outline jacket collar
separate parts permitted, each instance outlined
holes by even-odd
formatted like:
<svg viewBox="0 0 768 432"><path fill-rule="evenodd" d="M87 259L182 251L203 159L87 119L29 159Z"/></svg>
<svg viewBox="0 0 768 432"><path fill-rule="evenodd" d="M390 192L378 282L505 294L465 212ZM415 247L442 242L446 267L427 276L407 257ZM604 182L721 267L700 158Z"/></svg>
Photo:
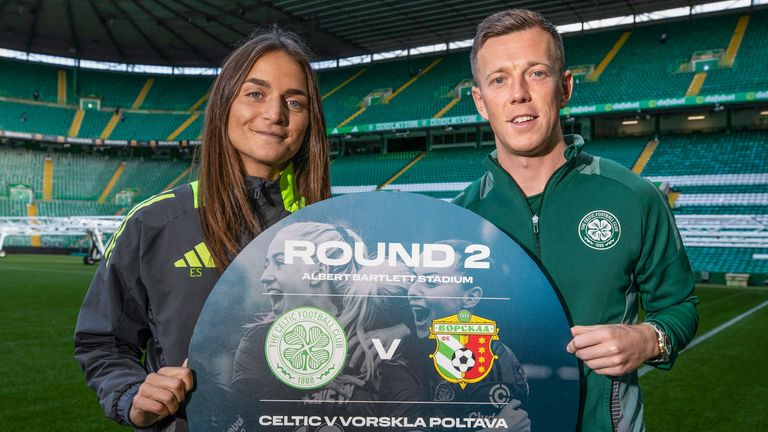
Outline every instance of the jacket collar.
<svg viewBox="0 0 768 432"><path fill-rule="evenodd" d="M557 169L553 174L548 183L558 184L572 169L589 162L584 160L587 155L581 151L585 142L580 135L572 134L574 135L565 135L564 139L567 146L564 151L564 155L566 162ZM505 179L514 184L518 190L519 187L512 177L498 162L497 150L493 150L483 162L486 169L494 176L494 180L489 184L485 185L483 195L490 191L494 182L505 181Z"/></svg>
<svg viewBox="0 0 768 432"><path fill-rule="evenodd" d="M566 164L575 164L582 152L584 140L580 135L573 134L571 135L564 135L564 139L567 147L564 151L564 156L566 160ZM498 162L498 150L496 149L490 153L486 159L482 162L486 168L494 170L503 169Z"/></svg>

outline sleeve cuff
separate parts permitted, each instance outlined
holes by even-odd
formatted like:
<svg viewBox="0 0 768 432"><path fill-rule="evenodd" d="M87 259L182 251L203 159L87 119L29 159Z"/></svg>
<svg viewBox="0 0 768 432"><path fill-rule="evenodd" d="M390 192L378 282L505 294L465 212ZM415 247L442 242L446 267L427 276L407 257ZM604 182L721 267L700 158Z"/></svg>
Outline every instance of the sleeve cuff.
<svg viewBox="0 0 768 432"><path fill-rule="evenodd" d="M130 411L133 399L137 393L141 383L137 383L127 388L125 392L119 398L116 408L116 413L122 424L128 425L136 429L140 429L135 425L134 425L130 419Z"/></svg>

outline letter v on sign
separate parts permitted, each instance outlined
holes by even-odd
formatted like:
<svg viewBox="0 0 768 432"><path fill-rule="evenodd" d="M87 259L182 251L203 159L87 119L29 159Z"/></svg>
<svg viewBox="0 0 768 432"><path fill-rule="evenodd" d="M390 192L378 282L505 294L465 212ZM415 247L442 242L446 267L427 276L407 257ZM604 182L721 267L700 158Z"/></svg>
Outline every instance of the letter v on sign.
<svg viewBox="0 0 768 432"><path fill-rule="evenodd" d="M382 344L380 339L374 338L372 342L379 356L383 360L391 360L393 357L402 339L394 339L388 350L385 350Z"/></svg>

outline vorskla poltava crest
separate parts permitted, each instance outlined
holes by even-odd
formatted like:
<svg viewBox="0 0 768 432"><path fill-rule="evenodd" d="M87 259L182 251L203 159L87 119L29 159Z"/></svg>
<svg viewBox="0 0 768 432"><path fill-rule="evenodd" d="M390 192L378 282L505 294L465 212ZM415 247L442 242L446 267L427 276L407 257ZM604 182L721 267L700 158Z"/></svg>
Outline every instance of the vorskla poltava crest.
<svg viewBox="0 0 768 432"><path fill-rule="evenodd" d="M468 311L463 310L456 314L433 321L430 330L430 339L436 339L436 351L429 356L434 360L435 368L440 376L448 382L459 384L463 390L467 384L479 382L489 374L494 362L498 357L491 351L491 341L499 339L496 322L473 315Z"/></svg>

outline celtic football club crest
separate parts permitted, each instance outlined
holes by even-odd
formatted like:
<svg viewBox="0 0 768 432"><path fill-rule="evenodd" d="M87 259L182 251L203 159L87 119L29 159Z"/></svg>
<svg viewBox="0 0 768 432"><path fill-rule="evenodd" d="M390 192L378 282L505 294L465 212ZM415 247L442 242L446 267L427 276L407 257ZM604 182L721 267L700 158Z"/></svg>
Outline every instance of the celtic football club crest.
<svg viewBox="0 0 768 432"><path fill-rule="evenodd" d="M265 353L268 366L273 374L286 385L299 389L307 390L321 387L333 380L344 367L347 351L347 339L343 328L332 315L314 307L300 307L288 311L277 319L269 328L265 343Z"/></svg>
<svg viewBox="0 0 768 432"><path fill-rule="evenodd" d="M472 315L469 311L463 310L457 314L446 317L433 321L430 330L430 339L436 339L436 349L434 353L430 354L439 375L448 382L457 383L463 390L468 384L479 382L487 376L498 357L492 352L491 341L499 339L496 322Z"/></svg>
<svg viewBox="0 0 768 432"><path fill-rule="evenodd" d="M578 231L579 236L584 244L593 249L600 250L604 250L612 248L619 240L621 233L621 227L619 221L612 213L602 210L596 210L589 213L582 218L579 224Z"/></svg>

